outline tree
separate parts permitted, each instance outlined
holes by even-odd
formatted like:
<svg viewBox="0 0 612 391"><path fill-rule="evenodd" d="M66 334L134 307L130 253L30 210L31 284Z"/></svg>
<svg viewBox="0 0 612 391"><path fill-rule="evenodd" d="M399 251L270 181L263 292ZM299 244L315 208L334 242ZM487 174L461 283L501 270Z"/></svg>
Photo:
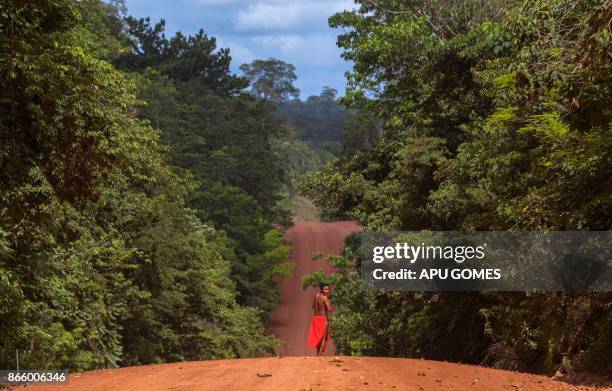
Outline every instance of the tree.
<svg viewBox="0 0 612 391"><path fill-rule="evenodd" d="M217 48L216 38L207 36L201 28L194 36L185 36L179 31L170 40L164 35L165 23L163 19L151 26L150 17L137 19L130 16L125 19L128 27L127 32L131 41L131 50L116 59L115 63L119 68L132 71L143 72L150 68L154 68L163 74L174 80L183 82L197 79L213 90L218 93L234 95L247 86L247 82L243 79L231 74L229 67L231 59L228 48Z"/></svg>
<svg viewBox="0 0 612 391"><path fill-rule="evenodd" d="M338 91L336 89L326 86L324 86L320 94L320 99L324 101L335 101L336 97Z"/></svg>
<svg viewBox="0 0 612 391"><path fill-rule="evenodd" d="M290 98L297 98L299 95L299 90L292 83L298 78L295 74L295 67L281 60L270 58L267 60L255 60L248 64L244 64L240 66L240 70L244 72L246 79L249 81L252 94L259 97L276 103L280 103L286 101Z"/></svg>

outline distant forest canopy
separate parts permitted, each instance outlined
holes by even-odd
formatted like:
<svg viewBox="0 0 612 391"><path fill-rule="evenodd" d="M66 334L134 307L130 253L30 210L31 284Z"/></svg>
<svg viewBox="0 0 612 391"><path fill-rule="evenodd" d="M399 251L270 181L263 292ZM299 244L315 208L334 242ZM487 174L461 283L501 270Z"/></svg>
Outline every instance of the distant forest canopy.
<svg viewBox="0 0 612 391"><path fill-rule="evenodd" d="M345 127L351 116L351 112L336 102L337 90L329 87L324 87L319 96L310 96L303 101L296 99L282 102L278 107L277 116L284 122L299 130L299 138L310 143L315 149L327 152L329 156L340 154L345 135Z"/></svg>
<svg viewBox="0 0 612 391"><path fill-rule="evenodd" d="M216 40L201 30L194 35L165 36L164 23L128 17L124 1L74 0L6 1L0 3L0 292L0 368L14 368L18 349L22 368L64 368L76 370L171 361L255 356L272 352L278 341L266 332L267 312L279 302L278 279L291 273L292 264L286 262L290 249L278 227L290 225L290 212L282 205L297 175L322 165L322 160L296 127L279 119L275 110L280 101L245 92L254 82L230 72L230 50L217 47ZM291 89L293 80L284 76L285 83L272 87L272 96L284 96L281 87Z"/></svg>
<svg viewBox="0 0 612 391"><path fill-rule="evenodd" d="M450 0L357 0L357 10L337 13L330 18L330 25L342 31L337 40L343 57L355 64L347 77L348 89L341 101L360 120L348 125L342 154L299 182L300 193L312 199L327 219L358 219L367 230L481 230L485 231L604 230L612 229L612 68L612 3L608 0L536 0L532 1ZM503 293L374 292L364 289L359 273L360 255L358 238L352 238L346 256L332 258L340 272L330 277L315 273L304 284L316 284L326 280L334 285L335 318L332 324L335 346L344 354L378 356L419 357L475 363L525 371L544 372L584 370L612 374L612 294L583 292Z"/></svg>

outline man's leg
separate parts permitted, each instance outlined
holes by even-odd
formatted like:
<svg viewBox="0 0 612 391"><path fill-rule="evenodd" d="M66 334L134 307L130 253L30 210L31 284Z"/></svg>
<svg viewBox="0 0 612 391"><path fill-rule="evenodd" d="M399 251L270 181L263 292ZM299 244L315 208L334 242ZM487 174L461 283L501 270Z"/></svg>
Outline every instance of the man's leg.
<svg viewBox="0 0 612 391"><path fill-rule="evenodd" d="M324 350L327 344L327 342L326 341L329 335L329 322L326 318L325 325L325 329L324 334L317 352L317 355L320 356L324 354Z"/></svg>

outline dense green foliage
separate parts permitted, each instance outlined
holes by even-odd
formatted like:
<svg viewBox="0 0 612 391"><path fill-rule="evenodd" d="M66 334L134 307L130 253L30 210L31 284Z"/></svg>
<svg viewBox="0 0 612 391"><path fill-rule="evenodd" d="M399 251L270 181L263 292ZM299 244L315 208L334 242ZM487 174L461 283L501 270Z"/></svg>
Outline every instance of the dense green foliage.
<svg viewBox="0 0 612 391"><path fill-rule="evenodd" d="M355 62L343 103L371 122L352 129L345 156L330 161L323 170L304 179L300 188L329 217L357 217L369 230L609 230L612 226L612 186L608 176L612 170L612 93L612 36L610 30L612 8L608 0L509 1L363 1L358 10L334 15L330 25L346 29L338 38L346 59ZM336 308L335 343L341 351L354 354L410 356L484 363L506 368L548 372L560 366L612 373L612 297L608 294L566 293L532 294L367 293L358 285L359 258L356 252L334 260L342 273L334 276ZM307 283L323 278L314 274Z"/></svg>
<svg viewBox="0 0 612 391"><path fill-rule="evenodd" d="M253 356L273 349L276 341L266 333L262 316L275 300L275 277L288 274L290 267L283 263L289 249L272 223L283 175L274 159L269 139L277 128L270 126L263 102L236 92L247 83L228 73L228 51L216 49L214 40L200 33L193 37L176 36L170 41L159 36L159 27L128 19L131 35L124 35L122 16L116 6L98 1L48 0L35 2L10 1L0 4L0 273L0 368L14 368L15 349L19 349L22 368L66 368L77 370L131 364L179 360Z"/></svg>
<svg viewBox="0 0 612 391"><path fill-rule="evenodd" d="M266 266L279 260L266 257L272 243L266 238L273 232L272 223L289 224L289 214L277 206L286 181L282 165L272 142L284 133L284 128L270 115L271 103L239 91L248 85L248 81L231 74L229 69L230 59L228 49L217 49L214 37L209 38L201 31L194 36L185 37L180 33L169 39L165 37L163 21L151 26L149 20L127 18L128 33L132 40L132 49L118 57L114 62L122 69L146 74L141 80L138 96L148 103L138 109L139 116L148 120L161 130L161 141L170 147L169 162L190 172L199 185L188 197L188 204L200 219L227 233L234 253L231 270L239 293L238 302L268 311L278 303L279 297L275 279L290 271Z"/></svg>
<svg viewBox="0 0 612 391"><path fill-rule="evenodd" d="M299 139L306 142L316 151L320 151L322 158L326 160L340 153L344 136L345 127L350 118L350 113L342 106L336 102L337 90L324 86L319 96L310 96L304 101L297 99L284 102L278 106L277 117L297 130Z"/></svg>

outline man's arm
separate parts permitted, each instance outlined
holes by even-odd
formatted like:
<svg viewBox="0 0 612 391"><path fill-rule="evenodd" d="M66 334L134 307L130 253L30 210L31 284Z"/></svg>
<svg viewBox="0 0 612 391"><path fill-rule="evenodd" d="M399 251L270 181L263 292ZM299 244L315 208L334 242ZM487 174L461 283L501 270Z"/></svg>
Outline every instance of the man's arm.
<svg viewBox="0 0 612 391"><path fill-rule="evenodd" d="M329 315L332 311L333 310L329 298L325 297L324 296L324 300L323 300L325 307L327 315Z"/></svg>

